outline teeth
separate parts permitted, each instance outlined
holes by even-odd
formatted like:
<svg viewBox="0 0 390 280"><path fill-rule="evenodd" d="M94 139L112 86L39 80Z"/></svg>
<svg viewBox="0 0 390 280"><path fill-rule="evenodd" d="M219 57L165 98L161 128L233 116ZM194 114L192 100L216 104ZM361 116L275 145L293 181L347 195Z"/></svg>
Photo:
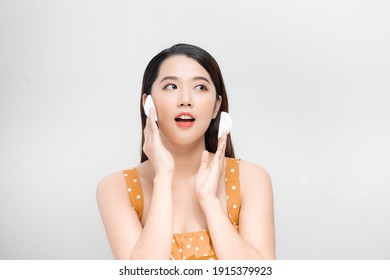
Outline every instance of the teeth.
<svg viewBox="0 0 390 280"><path fill-rule="evenodd" d="M192 119L192 117L185 115L181 116L180 115L179 119Z"/></svg>

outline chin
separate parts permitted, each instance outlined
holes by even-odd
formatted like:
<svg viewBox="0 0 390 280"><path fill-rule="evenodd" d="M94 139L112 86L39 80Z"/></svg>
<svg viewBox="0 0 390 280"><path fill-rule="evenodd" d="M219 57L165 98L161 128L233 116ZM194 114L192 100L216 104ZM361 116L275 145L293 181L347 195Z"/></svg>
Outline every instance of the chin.
<svg viewBox="0 0 390 280"><path fill-rule="evenodd" d="M194 136L181 136L183 137L178 136L168 139L173 143L179 145L189 145L194 144L201 141L205 141L204 140L203 134L202 137L196 136L192 135Z"/></svg>
<svg viewBox="0 0 390 280"><path fill-rule="evenodd" d="M189 145L194 144L198 142L200 142L204 143L204 131L203 133L198 131L188 131L179 133L171 131L169 132L171 133L166 133L160 132L163 140L163 142L167 141L176 145Z"/></svg>

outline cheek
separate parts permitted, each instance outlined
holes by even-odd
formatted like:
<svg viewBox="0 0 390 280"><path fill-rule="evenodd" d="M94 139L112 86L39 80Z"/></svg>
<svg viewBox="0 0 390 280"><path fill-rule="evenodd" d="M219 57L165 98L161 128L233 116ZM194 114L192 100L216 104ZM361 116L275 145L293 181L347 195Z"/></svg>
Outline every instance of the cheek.
<svg viewBox="0 0 390 280"><path fill-rule="evenodd" d="M207 100L202 103L201 108L203 108L202 112L206 115L210 116L212 118L214 114L214 112L216 108L216 103L215 99L209 99L211 100Z"/></svg>
<svg viewBox="0 0 390 280"><path fill-rule="evenodd" d="M160 117L163 117L168 113L172 111L172 106L174 106L173 102L167 98L163 98L153 97L156 108L157 111L159 115L163 115Z"/></svg>

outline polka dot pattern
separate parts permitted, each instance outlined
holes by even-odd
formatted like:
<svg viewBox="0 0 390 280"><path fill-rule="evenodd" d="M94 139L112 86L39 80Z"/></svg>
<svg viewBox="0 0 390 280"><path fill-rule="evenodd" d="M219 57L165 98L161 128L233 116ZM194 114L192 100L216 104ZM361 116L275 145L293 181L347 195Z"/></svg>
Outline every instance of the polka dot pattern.
<svg viewBox="0 0 390 280"><path fill-rule="evenodd" d="M239 215L241 200L240 194L239 167L239 159L226 158L227 165L226 168L226 176L228 179L225 184L226 188L226 193L229 198L227 201L227 207L229 215L229 219L234 226L238 228L239 220Z"/></svg>
<svg viewBox="0 0 390 280"><path fill-rule="evenodd" d="M219 259L216 255L209 232L206 228L205 230L183 233L174 233L172 241L172 245L171 260L215 260ZM228 216L234 228L238 231L238 222L241 198L240 195L239 168L239 159L226 158L225 172L226 176L225 184L226 190L226 197L228 213ZM129 199L141 221L143 209L143 201L142 188L136 169L130 169L122 171L126 181Z"/></svg>
<svg viewBox="0 0 390 280"><path fill-rule="evenodd" d="M173 240L176 240L172 244L171 260L189 260L210 259L210 257L216 257L211 241L209 233L207 230L202 230L200 231L174 234Z"/></svg>
<svg viewBox="0 0 390 280"><path fill-rule="evenodd" d="M139 219L141 219L143 211L143 200L142 189L138 175L138 174L135 168L133 169L123 170L122 172L126 182L128 194L129 199L133 208L136 212L138 215Z"/></svg>

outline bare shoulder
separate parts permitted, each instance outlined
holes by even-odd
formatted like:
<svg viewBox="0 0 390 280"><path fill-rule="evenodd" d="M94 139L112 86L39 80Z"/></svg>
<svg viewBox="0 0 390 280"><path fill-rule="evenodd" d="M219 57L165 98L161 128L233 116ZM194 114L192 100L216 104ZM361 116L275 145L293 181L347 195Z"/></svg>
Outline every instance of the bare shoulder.
<svg viewBox="0 0 390 280"><path fill-rule="evenodd" d="M240 222L240 236L260 252L263 259L275 259L275 239L274 218L273 195L271 180L267 171L262 167L254 163L246 161L240 161L240 175L241 197L241 208L239 220Z"/></svg>
<svg viewBox="0 0 390 280"><path fill-rule="evenodd" d="M119 201L127 202L128 198L127 187L126 182L123 171L126 170L122 170L115 172L111 173L102 178L98 184L97 188L96 193L97 200L99 205L105 204L106 202L115 203Z"/></svg>
<svg viewBox="0 0 390 280"><path fill-rule="evenodd" d="M119 192L123 189L125 189L126 182L125 182L122 171L119 171L112 173L102 178L98 184L97 189L97 196L99 200L99 196L104 195L108 195L106 194L120 191Z"/></svg>
<svg viewBox="0 0 390 280"><path fill-rule="evenodd" d="M265 191L272 191L272 186L271 179L268 172L262 167L252 162L247 161L243 160L240 160L240 181L242 188L242 192Z"/></svg>
<svg viewBox="0 0 390 280"><path fill-rule="evenodd" d="M124 175L124 171L129 169L125 169L120 171L109 174L101 179L97 187L97 199L103 197L121 195L127 197L127 190L126 181ZM145 162L137 166L132 167L131 169L136 169L138 176L142 179L141 181L147 180L143 178L148 178L149 174L148 175L149 169L148 162Z"/></svg>
<svg viewBox="0 0 390 280"><path fill-rule="evenodd" d="M128 258L141 231L142 226L135 210L133 209L128 196L128 191L123 171L117 171L102 178L98 184L96 193L97 203L110 246L116 259L126 259Z"/></svg>

